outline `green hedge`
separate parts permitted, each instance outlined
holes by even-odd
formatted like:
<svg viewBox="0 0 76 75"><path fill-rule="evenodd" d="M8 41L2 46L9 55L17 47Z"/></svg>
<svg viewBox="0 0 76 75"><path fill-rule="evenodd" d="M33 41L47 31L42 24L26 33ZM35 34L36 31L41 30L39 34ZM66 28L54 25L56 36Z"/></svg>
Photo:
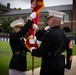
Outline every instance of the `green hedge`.
<svg viewBox="0 0 76 75"><path fill-rule="evenodd" d="M68 35L76 35L76 32L67 32L69 33L65 33Z"/></svg>

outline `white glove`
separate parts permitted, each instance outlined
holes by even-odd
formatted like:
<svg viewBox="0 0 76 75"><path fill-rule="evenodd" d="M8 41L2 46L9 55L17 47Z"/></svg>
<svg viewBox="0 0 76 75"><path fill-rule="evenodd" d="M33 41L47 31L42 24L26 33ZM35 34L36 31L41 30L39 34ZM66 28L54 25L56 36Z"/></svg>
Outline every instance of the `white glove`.
<svg viewBox="0 0 76 75"><path fill-rule="evenodd" d="M51 27L47 26L43 29L46 31Z"/></svg>
<svg viewBox="0 0 76 75"><path fill-rule="evenodd" d="M70 71L66 68L63 70L66 72Z"/></svg>
<svg viewBox="0 0 76 75"><path fill-rule="evenodd" d="M30 15L30 16L32 19L36 18L36 12L32 12Z"/></svg>
<svg viewBox="0 0 76 75"><path fill-rule="evenodd" d="M30 53L31 52L32 52L33 49L37 49L35 47L31 47Z"/></svg>
<svg viewBox="0 0 76 75"><path fill-rule="evenodd" d="M35 44L35 40L33 39L33 35L30 35L29 40L30 45L31 44Z"/></svg>
<svg viewBox="0 0 76 75"><path fill-rule="evenodd" d="M38 26L35 24L34 23L33 28L35 31L39 30Z"/></svg>

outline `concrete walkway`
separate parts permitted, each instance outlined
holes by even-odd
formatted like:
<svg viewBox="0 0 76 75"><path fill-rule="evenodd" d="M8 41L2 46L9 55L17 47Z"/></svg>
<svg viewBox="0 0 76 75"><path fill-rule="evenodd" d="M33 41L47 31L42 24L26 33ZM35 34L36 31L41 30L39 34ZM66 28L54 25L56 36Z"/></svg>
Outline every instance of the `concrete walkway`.
<svg viewBox="0 0 76 75"><path fill-rule="evenodd" d="M65 75L76 75L76 56L73 56L73 58L72 67L70 71L69 69L68 73L67 71Z"/></svg>
<svg viewBox="0 0 76 75"><path fill-rule="evenodd" d="M65 75L76 75L76 56L73 56L73 59L72 66L71 70L70 70L66 72L65 71ZM40 72L40 68L36 68L35 70L34 68L34 75L39 75ZM32 75L32 70L28 71L27 71L26 75Z"/></svg>

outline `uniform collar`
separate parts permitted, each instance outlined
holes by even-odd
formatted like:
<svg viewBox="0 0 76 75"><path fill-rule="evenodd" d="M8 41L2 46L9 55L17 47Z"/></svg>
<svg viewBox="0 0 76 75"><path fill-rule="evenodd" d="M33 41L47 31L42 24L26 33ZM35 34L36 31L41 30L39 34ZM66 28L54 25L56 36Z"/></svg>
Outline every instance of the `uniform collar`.
<svg viewBox="0 0 76 75"><path fill-rule="evenodd" d="M60 24L59 26L56 26L49 28L52 29L60 28Z"/></svg>

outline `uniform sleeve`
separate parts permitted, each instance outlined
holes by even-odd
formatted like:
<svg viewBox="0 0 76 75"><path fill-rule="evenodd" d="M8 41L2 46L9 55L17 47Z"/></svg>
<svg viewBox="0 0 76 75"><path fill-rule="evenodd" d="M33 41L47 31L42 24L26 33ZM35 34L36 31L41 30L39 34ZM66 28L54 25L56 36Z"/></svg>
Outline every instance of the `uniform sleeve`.
<svg viewBox="0 0 76 75"><path fill-rule="evenodd" d="M35 34L37 38L37 40L42 41L43 36L48 32L44 30L44 28L41 30L40 30Z"/></svg>
<svg viewBox="0 0 76 75"><path fill-rule="evenodd" d="M35 34L37 38L37 40L41 41L43 36L44 36L44 32L43 34L42 30L40 30Z"/></svg>
<svg viewBox="0 0 76 75"><path fill-rule="evenodd" d="M65 68L70 69L71 69L72 59L72 48L73 50L72 45L72 41L68 38L67 38L66 51L67 54L66 59L66 63Z"/></svg>
<svg viewBox="0 0 76 75"><path fill-rule="evenodd" d="M32 52L33 57L34 56L41 57L47 54L47 53L50 48L49 44L50 44L51 39L50 35L45 35L43 38L42 42L39 48L37 49L33 49Z"/></svg>
<svg viewBox="0 0 76 75"><path fill-rule="evenodd" d="M13 35L10 36L10 37L12 40L15 39L21 38L23 36L28 32L30 27L32 26L33 22L30 20L28 20L24 26L21 30L21 31L18 32Z"/></svg>

